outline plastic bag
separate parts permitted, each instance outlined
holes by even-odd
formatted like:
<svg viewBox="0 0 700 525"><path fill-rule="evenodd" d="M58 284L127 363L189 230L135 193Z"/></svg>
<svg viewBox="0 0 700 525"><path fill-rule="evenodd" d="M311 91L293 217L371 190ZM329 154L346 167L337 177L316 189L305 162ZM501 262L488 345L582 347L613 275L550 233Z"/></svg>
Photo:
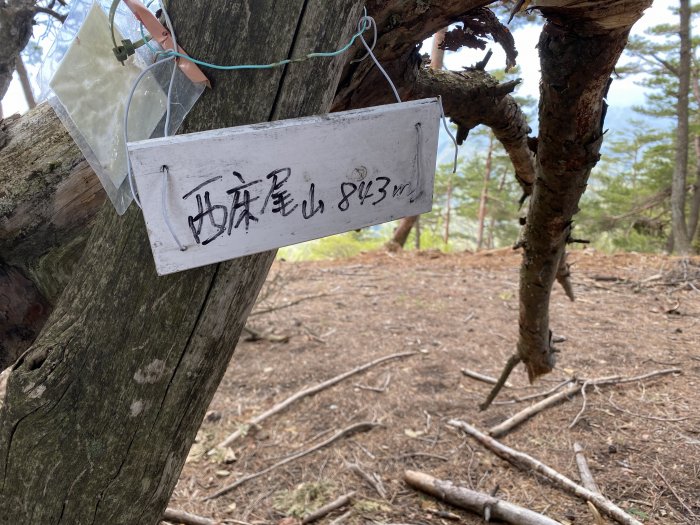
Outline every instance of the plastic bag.
<svg viewBox="0 0 700 525"><path fill-rule="evenodd" d="M118 214L123 214L133 199L127 175L127 159L123 133L125 107L134 82L147 66L155 61L156 54L145 45L122 64L115 58L108 16L104 8L109 8L110 1L75 0L65 23L40 70L38 82L41 91L40 98L48 100L97 175ZM133 141L163 136L168 97L167 92L173 68L177 66L174 60L170 60L148 72L140 81L131 99L128 123L128 140ZM171 96L170 134L175 132L204 89L204 84L194 84L177 68ZM128 9L119 8L115 20L115 37L118 42L125 38L135 41L141 38L139 24Z"/></svg>

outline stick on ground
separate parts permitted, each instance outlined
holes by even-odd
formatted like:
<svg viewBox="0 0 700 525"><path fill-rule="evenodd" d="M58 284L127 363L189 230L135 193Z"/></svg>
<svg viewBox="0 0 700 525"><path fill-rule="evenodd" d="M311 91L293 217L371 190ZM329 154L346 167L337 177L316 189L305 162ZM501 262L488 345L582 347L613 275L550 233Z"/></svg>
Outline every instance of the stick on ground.
<svg viewBox="0 0 700 525"><path fill-rule="evenodd" d="M475 512L480 515L484 515L484 509L488 506L491 512L491 517L516 525L559 525L559 522L533 511L499 499L484 493L454 485L449 481L440 480L424 473L409 470L404 472L404 480L412 487L457 507Z"/></svg>
<svg viewBox="0 0 700 525"><path fill-rule="evenodd" d="M385 356L365 364L318 384L304 389L297 392L280 403L274 406L265 412L251 419L243 426L231 434L209 452L210 454L218 448L223 449L245 434L248 428L259 424L266 419L282 411L290 405L303 398L317 393L322 390L330 387L350 377L387 361L417 355L419 352L403 352Z"/></svg>
<svg viewBox="0 0 700 525"><path fill-rule="evenodd" d="M324 517L330 513L349 504L356 493L353 491L344 495L343 495L326 505L321 507L315 511L310 513L303 517L302 521L302 525L306 525Z"/></svg>
<svg viewBox="0 0 700 525"><path fill-rule="evenodd" d="M579 476L584 487L592 492L601 493L597 485L589 468L587 461L583 452L583 447L578 442L574 442L573 449L575 454L575 458L579 472ZM587 503L595 521L596 525L604 525L604 522L597 508L589 501Z"/></svg>
<svg viewBox="0 0 700 525"><path fill-rule="evenodd" d="M497 384L498 379L492 377L466 368L462 368L461 371L464 376L481 381L485 383L493 385ZM504 387L508 388L512 388L511 383L505 382Z"/></svg>
<svg viewBox="0 0 700 525"><path fill-rule="evenodd" d="M570 386L566 389L555 393L544 399L520 411L510 418L497 425L493 426L488 432L492 437L499 437L506 434L515 427L536 414L547 408L557 404L563 400L579 392L582 387L578 383Z"/></svg>
<svg viewBox="0 0 700 525"><path fill-rule="evenodd" d="M552 395L522 410L503 422L489 429L489 434L494 437L499 437L504 435L531 417L547 408L555 405L561 401L577 394L585 386L603 386L615 384L621 384L639 381L670 374L681 373L681 369L676 368L654 371L643 375L626 378L622 378L619 376L612 376L588 380L579 380L568 388ZM585 408L585 404L573 422L577 422Z"/></svg>
<svg viewBox="0 0 700 525"><path fill-rule="evenodd" d="M259 477L279 467L308 455L327 446L340 439L356 433L369 431L380 424L372 422L362 422L350 426L338 432L324 441L307 449L294 454L262 470L240 478L231 484L204 498L205 501L217 498L225 494L238 487L246 482Z"/></svg>
<svg viewBox="0 0 700 525"><path fill-rule="evenodd" d="M466 422L453 419L448 422L449 425L462 430L497 455L520 469L527 471L531 470L546 478L560 488L586 501L592 502L602 513L624 525L642 525L640 522L615 505L600 494L593 492L578 484L536 459L524 453L511 448L488 436Z"/></svg>
<svg viewBox="0 0 700 525"><path fill-rule="evenodd" d="M170 522L185 525L217 525L216 522L208 518L198 516L178 509L166 508L162 519Z"/></svg>

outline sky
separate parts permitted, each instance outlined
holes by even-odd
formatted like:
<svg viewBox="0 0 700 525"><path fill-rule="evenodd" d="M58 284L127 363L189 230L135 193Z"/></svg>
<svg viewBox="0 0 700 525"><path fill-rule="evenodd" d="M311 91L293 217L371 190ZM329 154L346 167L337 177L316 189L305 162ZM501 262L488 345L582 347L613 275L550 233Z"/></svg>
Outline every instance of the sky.
<svg viewBox="0 0 700 525"><path fill-rule="evenodd" d="M528 95L538 99L539 87L539 59L536 47L540 30L537 26L533 24L514 31L516 46L519 52L517 60L520 67L523 81L516 92L520 95ZM610 106L622 108L642 104L644 100L644 89L635 83L635 77L614 80L607 99ZM668 8L673 5L677 5L677 1L667 0L655 0L651 8L647 9L643 17L633 28L633 34L643 34L644 30L653 25L674 22L674 17ZM464 49L458 52L447 53L445 59L446 69L459 70L465 66L473 65L484 57L484 51ZM2 102L4 116L17 112L24 112L28 108L16 77L12 83L8 92ZM489 64L490 69L501 67L505 64L505 57L499 46L491 45L494 54ZM431 44L427 41L423 48L425 52L429 52Z"/></svg>

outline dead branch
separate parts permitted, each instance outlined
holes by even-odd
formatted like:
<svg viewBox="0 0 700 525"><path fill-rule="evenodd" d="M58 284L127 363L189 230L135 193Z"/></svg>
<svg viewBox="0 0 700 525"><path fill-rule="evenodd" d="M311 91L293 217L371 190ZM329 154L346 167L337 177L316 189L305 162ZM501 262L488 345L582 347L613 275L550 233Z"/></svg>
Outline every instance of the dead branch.
<svg viewBox="0 0 700 525"><path fill-rule="evenodd" d="M307 515L302 518L302 525L306 525L324 517L330 513L347 505L350 503L355 495L355 490L340 497L326 505Z"/></svg>
<svg viewBox="0 0 700 525"><path fill-rule="evenodd" d="M454 521L461 521L461 517L458 515L451 512L436 509L432 509L428 508L426 512L437 517Z"/></svg>
<svg viewBox="0 0 700 525"><path fill-rule="evenodd" d="M377 493L382 499L387 499L387 494L383 484L376 474L370 474L365 471L356 463L352 463L346 462L345 464L346 468L351 471L357 475L369 484Z"/></svg>
<svg viewBox="0 0 700 525"><path fill-rule="evenodd" d="M498 380L483 403L479 405L479 410L483 411L487 409L505 384L512 371L517 364L521 362L521 358L519 354L514 354L508 359Z"/></svg>
<svg viewBox="0 0 700 525"><path fill-rule="evenodd" d="M306 456L327 446L338 440L359 432L366 432L380 425L374 422L362 422L350 426L338 432L324 441L312 447L291 455L284 459L262 470L240 478L233 483L204 498L205 501L217 498L231 491L249 481L257 478L271 471L284 465Z"/></svg>
<svg viewBox="0 0 700 525"><path fill-rule="evenodd" d="M596 483L590 470L584 454L583 453L583 447L578 442L574 442L573 449L575 454L575 458L579 472L579 476L584 487L594 493L601 493ZM597 508L589 501L587 503L595 521L596 525L604 525L603 520Z"/></svg>
<svg viewBox="0 0 700 525"><path fill-rule="evenodd" d="M244 332L250 334L246 337L246 341L257 341L264 340L270 342L279 343L283 343L289 341L289 335L282 335L268 334L260 332L247 325L243 327Z"/></svg>
<svg viewBox="0 0 700 525"><path fill-rule="evenodd" d="M579 411L573 420L568 427L570 429L574 427L578 422L585 411L587 403L586 388L591 384L587 381L581 385L580 390L582 398L582 405Z"/></svg>
<svg viewBox="0 0 700 525"><path fill-rule="evenodd" d="M489 429L490 436L499 437L504 435L523 422L540 412L558 403L575 395L585 386L591 385L596 387L617 384L622 384L639 381L670 374L681 373L681 369L676 368L654 371L643 375L627 378L622 378L619 376L612 376L596 379L587 380L583 379L576 380L576 383L565 390L556 393L522 410L503 422ZM581 409L571 426L573 426L583 412Z"/></svg>
<svg viewBox="0 0 700 525"><path fill-rule="evenodd" d="M320 298L325 297L331 294L325 293L318 294L300 298L281 305L275 305L265 308L258 310L254 310L250 313L249 317L265 314L284 309L294 306L306 301Z"/></svg>
<svg viewBox="0 0 700 525"><path fill-rule="evenodd" d="M282 411L292 404L305 397L315 394L340 382L347 378L390 360L408 357L418 354L418 352L403 352L385 356L365 364L318 384L304 389L297 392L280 403L274 406L265 412L251 419L242 427L231 434L208 453L210 453L217 448L224 448L228 446L237 439L245 434L249 427L259 424L266 419Z"/></svg>
<svg viewBox="0 0 700 525"><path fill-rule="evenodd" d="M503 422L490 428L488 432L490 436L499 437L505 435L511 430L534 415L545 409L555 405L567 398L579 392L581 388L581 384L575 384L564 390L556 393L522 410Z"/></svg>
<svg viewBox="0 0 700 525"><path fill-rule="evenodd" d="M697 515L693 511L680 497L672 485L664 475L658 468L654 467L654 469L661 478L672 493L675 498L681 505L689 514L692 518L697 518Z"/></svg>
<svg viewBox="0 0 700 525"><path fill-rule="evenodd" d="M547 479L560 488L586 501L591 501L602 513L624 525L642 525L641 523L598 493L593 492L578 484L536 459L524 453L508 447L478 430L466 422L452 419L448 423L449 425L462 430L498 456L525 471L534 471Z"/></svg>
<svg viewBox="0 0 700 525"><path fill-rule="evenodd" d="M462 367L461 371L463 375L483 382L489 384L495 385L498 381L497 379ZM504 387L508 388L512 388L512 384L505 382Z"/></svg>
<svg viewBox="0 0 700 525"><path fill-rule="evenodd" d="M409 470L404 472L404 480L410 486L457 507L472 511L483 516L486 507L490 508L492 518L518 525L558 525L558 522L543 515L508 502L503 501L487 494L455 485L451 482L438 479L424 473Z"/></svg>
<svg viewBox="0 0 700 525"><path fill-rule="evenodd" d="M567 385L574 380L570 378L563 381L559 383L552 388L546 391L532 394L530 395L519 397L505 401L495 402L491 403L494 405L506 405L518 403L531 400L549 396L557 391L561 388Z"/></svg>
<svg viewBox="0 0 700 525"><path fill-rule="evenodd" d="M387 389L391 380L392 376L391 374L388 374L385 379L381 387L373 387L368 385L364 385L357 383L353 383L353 386L359 389L371 391L379 393L384 393Z"/></svg>
<svg viewBox="0 0 700 525"><path fill-rule="evenodd" d="M210 519L196 515L177 509L167 508L164 513L163 520L184 525L216 525L216 522Z"/></svg>
<svg viewBox="0 0 700 525"><path fill-rule="evenodd" d="M671 418L667 418L641 414L627 410L619 406L612 401L612 394L608 399L608 403L616 410L631 416L649 420L665 422L679 422L684 421L690 419L690 417Z"/></svg>

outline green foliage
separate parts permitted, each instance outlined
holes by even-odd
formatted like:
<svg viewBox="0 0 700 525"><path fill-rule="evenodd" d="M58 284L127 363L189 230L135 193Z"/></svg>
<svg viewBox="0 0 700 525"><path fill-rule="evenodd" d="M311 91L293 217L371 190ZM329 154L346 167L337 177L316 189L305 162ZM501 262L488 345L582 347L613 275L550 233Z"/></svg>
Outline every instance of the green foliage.
<svg viewBox="0 0 700 525"><path fill-rule="evenodd" d="M377 227L368 228L358 231L353 231L282 248L279 251L278 257L291 261L335 259L351 257L365 251L380 249L390 236L391 230L391 225L387 224Z"/></svg>

